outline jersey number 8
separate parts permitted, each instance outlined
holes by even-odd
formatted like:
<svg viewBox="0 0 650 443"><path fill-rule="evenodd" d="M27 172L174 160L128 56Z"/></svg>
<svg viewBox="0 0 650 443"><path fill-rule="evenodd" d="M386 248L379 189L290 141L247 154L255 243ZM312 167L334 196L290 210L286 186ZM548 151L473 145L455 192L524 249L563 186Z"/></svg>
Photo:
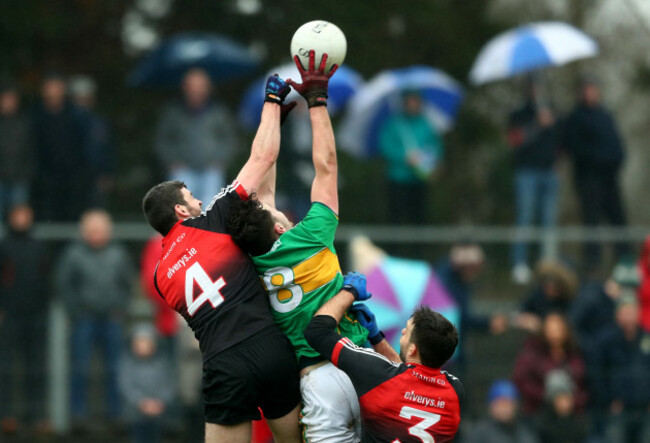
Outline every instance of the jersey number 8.
<svg viewBox="0 0 650 443"><path fill-rule="evenodd" d="M271 304L273 309L280 313L286 313L291 311L299 305L303 297L303 291L301 287L294 283L294 274L292 269L287 267L275 267L267 270L264 274L262 280L269 294Z"/></svg>

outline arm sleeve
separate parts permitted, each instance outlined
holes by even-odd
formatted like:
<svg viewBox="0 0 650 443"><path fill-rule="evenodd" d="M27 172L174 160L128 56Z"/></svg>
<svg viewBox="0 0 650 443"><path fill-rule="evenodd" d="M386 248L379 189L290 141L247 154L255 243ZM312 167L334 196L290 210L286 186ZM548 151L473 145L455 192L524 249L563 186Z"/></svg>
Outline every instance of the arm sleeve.
<svg viewBox="0 0 650 443"><path fill-rule="evenodd" d="M75 276L75 262L73 249L69 248L63 254L55 274L55 286L58 294L62 299L69 314L74 314L76 307L76 300L77 300L74 274Z"/></svg>
<svg viewBox="0 0 650 443"><path fill-rule="evenodd" d="M218 233L227 233L227 224L231 206L233 201L241 199L248 199L248 194L244 188L238 181L234 181L233 183L222 189L213 198L209 203L204 213L197 217L182 222L186 225Z"/></svg>
<svg viewBox="0 0 650 443"><path fill-rule="evenodd" d="M215 161L223 162L226 167L237 151L238 143L238 139L236 130L237 126L229 110L223 106L219 106L218 112L215 113L217 120L216 130L214 136L219 140L219 149L213 153Z"/></svg>
<svg viewBox="0 0 650 443"><path fill-rule="evenodd" d="M395 121L391 118L385 125L379 136L379 146L382 154L389 163L398 163L402 164L406 163L406 151L402 141L398 135L395 125Z"/></svg>
<svg viewBox="0 0 650 443"><path fill-rule="evenodd" d="M6 262L4 249L4 245L0 242L0 275L6 275L7 270L6 269ZM7 296L5 292L5 285L0 281L0 311L6 309L7 305Z"/></svg>
<svg viewBox="0 0 650 443"><path fill-rule="evenodd" d="M121 283L123 290L123 296L126 305L132 294L133 288L133 284L136 277L136 273L134 271L133 261L131 255L122 247L120 247L120 252L121 258L119 262L121 266Z"/></svg>
<svg viewBox="0 0 650 443"><path fill-rule="evenodd" d="M123 356L119 366L119 371L118 386L121 394L126 403L131 406L137 408L140 401L144 399L145 396L135 378L133 372L135 369L132 364L131 360L127 357Z"/></svg>
<svg viewBox="0 0 650 443"><path fill-rule="evenodd" d="M393 363L384 357L369 349L357 347L350 340L339 335L335 330L337 323L333 317L325 315L319 315L314 317L304 332L306 339L310 346L330 361L349 376L355 388L357 395L361 396L380 384L406 370L406 365Z"/></svg>
<svg viewBox="0 0 650 443"><path fill-rule="evenodd" d="M162 114L156 128L155 141L155 150L158 157L165 167L169 167L173 162L178 160L174 147L175 145L175 123L168 107Z"/></svg>

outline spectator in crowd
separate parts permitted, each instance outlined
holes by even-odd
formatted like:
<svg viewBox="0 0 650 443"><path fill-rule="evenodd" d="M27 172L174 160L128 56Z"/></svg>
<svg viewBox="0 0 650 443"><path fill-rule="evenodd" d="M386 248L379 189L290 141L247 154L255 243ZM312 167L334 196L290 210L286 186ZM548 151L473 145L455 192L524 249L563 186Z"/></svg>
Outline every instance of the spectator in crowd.
<svg viewBox="0 0 650 443"><path fill-rule="evenodd" d="M552 312L559 312L566 316L569 312L578 287L578 279L576 274L566 265L560 262L547 260L539 263L536 270L537 285L532 290L522 304L521 313L517 315L515 322L521 328L530 332L536 333L540 331L543 317Z"/></svg>
<svg viewBox="0 0 650 443"><path fill-rule="evenodd" d="M523 422L517 417L518 401L518 393L514 384L508 380L495 380L489 389L488 398L489 416L479 421L473 428L466 443L537 443L538 439L534 432Z"/></svg>
<svg viewBox="0 0 650 443"><path fill-rule="evenodd" d="M607 440L634 443L648 442L650 437L650 337L641 330L639 323L639 311L635 296L621 296L616 308L616 326L609 331L602 340L601 347L603 382L599 387L608 393L610 421Z"/></svg>
<svg viewBox="0 0 650 443"><path fill-rule="evenodd" d="M535 78L529 78L526 83L526 101L521 107L510 114L508 125L508 142L513 151L514 161L514 177L516 224L520 227L529 227L538 219L542 227L551 228L555 226L557 211L558 177L555 167L558 155L558 136L553 112L549 106L540 100L540 84ZM526 285L533 276L528 264L527 243L522 241L513 244L512 253L512 278L517 283Z"/></svg>
<svg viewBox="0 0 650 443"><path fill-rule="evenodd" d="M588 405L592 428L592 433L599 438L604 434L605 411L609 408L607 393L602 387L605 382L600 362L600 345L604 335L610 331L615 325L615 316L616 304L624 294L634 297L634 289L638 283L635 273L635 267L622 260L614 268L611 276L604 282L592 277L583 282L570 312L569 317L577 336L584 358L587 370L586 375L586 381L590 397Z"/></svg>
<svg viewBox="0 0 650 443"><path fill-rule="evenodd" d="M638 266L640 281L640 285L638 291L641 327L646 333L650 333L650 236L648 236L645 241L638 260Z"/></svg>
<svg viewBox="0 0 650 443"><path fill-rule="evenodd" d="M574 172L574 182L580 203L583 223L588 226L595 226L603 219L614 226L625 226L626 218L619 183L619 173L625 156L624 147L616 121L610 112L602 105L599 84L592 78L584 78L580 85L580 96L579 101L566 120L564 130L564 145L572 159ZM600 263L600 246L595 243L588 243L585 247L583 257L588 268L592 268ZM627 243L619 242L615 248L617 257L621 257L629 252Z"/></svg>
<svg viewBox="0 0 650 443"><path fill-rule="evenodd" d="M426 222L427 194L427 186L428 180L442 159L444 151L441 139L422 109L422 99L418 90L409 90L402 95L402 110L389 117L379 135L379 146L386 163L388 174L388 200L391 223L422 224Z"/></svg>
<svg viewBox="0 0 650 443"><path fill-rule="evenodd" d="M131 428L132 439L133 443L156 443L161 441L161 434L164 416L174 397L176 378L170 369L168 359L158 351L156 344L156 336L154 328L148 324L137 325L134 331L129 350L125 354L120 363L119 380L120 392L124 401L125 409L125 416Z"/></svg>
<svg viewBox="0 0 650 443"><path fill-rule="evenodd" d="M522 397L522 413L528 417L532 417L541 411L544 404L545 393L544 388L547 375L554 369L563 369L568 372L575 386L575 402L577 411L582 411L587 401L587 393L584 386L585 366L567 322L563 315L556 313L549 313L543 320L541 334L531 336L524 344L516 359L513 376L513 380L517 386Z"/></svg>
<svg viewBox="0 0 650 443"><path fill-rule="evenodd" d="M48 431L45 410L45 348L49 292L47 282L47 251L43 244L32 236L33 213L30 207L23 205L12 207L8 219L8 232L0 242L0 428L3 433L11 433L17 431L20 419L24 419L28 426L34 426L40 431ZM22 400L16 403L13 398L14 387L18 381L14 358L18 355L22 361ZM20 414L15 406L21 403L24 412Z"/></svg>
<svg viewBox="0 0 650 443"><path fill-rule="evenodd" d="M85 120L79 109L66 100L66 84L63 77L58 74L50 74L44 78L41 88L42 101L36 108L34 114L33 130L37 156L37 213L43 220L68 221L76 220L84 209L83 195L85 186L84 179L85 168L84 155L84 145L86 138L86 129Z"/></svg>
<svg viewBox="0 0 650 443"><path fill-rule="evenodd" d="M164 111L158 125L156 139L156 151L167 172L168 180L182 180L198 199L208 204L226 182L225 174L237 147L236 127L228 108L211 99L212 87L211 80L206 72L197 68L187 72L182 81L182 102L170 104Z"/></svg>
<svg viewBox="0 0 650 443"><path fill-rule="evenodd" d="M158 346L161 352L165 354L171 361L176 361L176 338L180 325L178 314L172 309L169 306L161 296L156 287L154 281L154 272L160 258L162 250L162 236L157 234L149 239L142 250L140 271L141 284L154 309L155 326L158 334Z"/></svg>
<svg viewBox="0 0 650 443"><path fill-rule="evenodd" d="M73 102L82 112L86 127L84 148L85 178L85 207L89 208L98 207L106 208L109 194L114 185L114 176L117 164L116 155L112 132L108 121L95 110L96 98L96 84L92 78L85 76L75 76L69 82L70 95Z"/></svg>
<svg viewBox="0 0 650 443"><path fill-rule="evenodd" d="M4 222L5 216L9 208L16 205L29 203L30 183L34 175L35 164L36 160L32 138L29 118L21 110L21 98L18 88L11 82L0 83L0 160L0 211L0 221Z"/></svg>
<svg viewBox="0 0 650 443"><path fill-rule="evenodd" d="M457 348L455 365L459 366L455 372L462 376L462 372L466 369L466 353L464 344L467 338L467 333L472 330L477 331L488 331L493 334L499 334L507 330L507 319L504 315L498 314L490 316L477 314L472 311L471 304L473 289L472 284L480 273L484 264L484 254L482 248L476 243L460 243L452 246L449 256L441 261L434 267L436 274L447 291L457 303L460 311L460 321L458 327L460 340Z"/></svg>
<svg viewBox="0 0 650 443"><path fill-rule="evenodd" d="M541 443L582 443L586 441L587 435L587 426L584 415L577 413L575 402L575 385L569 373L563 369L556 369L549 372L545 381L545 394L547 405L541 416L538 424Z"/></svg>
<svg viewBox="0 0 650 443"><path fill-rule="evenodd" d="M112 222L109 214L102 210L91 210L84 213L81 218L80 227L82 241L73 243L64 251L55 275L59 292L64 300L68 315L71 320L71 355L72 359L71 400L71 415L76 424L83 427L88 414L86 402L88 378L92 351L97 347L101 348L104 360L106 411L110 419L118 420L120 416L120 401L117 386L117 370L122 347L122 327L129 301L133 276L131 260L123 246L111 241L112 233Z"/></svg>

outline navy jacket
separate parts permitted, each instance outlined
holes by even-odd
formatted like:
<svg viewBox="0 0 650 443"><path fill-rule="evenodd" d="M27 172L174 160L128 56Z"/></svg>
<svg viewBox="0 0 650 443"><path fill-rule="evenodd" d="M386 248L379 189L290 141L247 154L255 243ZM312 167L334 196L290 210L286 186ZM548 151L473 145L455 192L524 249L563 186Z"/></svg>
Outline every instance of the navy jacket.
<svg viewBox="0 0 650 443"><path fill-rule="evenodd" d="M564 145L574 161L574 168L577 175L592 173L600 173L604 171L618 169L624 160L624 146L616 123L611 113L601 106L589 107L583 104L578 104L564 123Z"/></svg>

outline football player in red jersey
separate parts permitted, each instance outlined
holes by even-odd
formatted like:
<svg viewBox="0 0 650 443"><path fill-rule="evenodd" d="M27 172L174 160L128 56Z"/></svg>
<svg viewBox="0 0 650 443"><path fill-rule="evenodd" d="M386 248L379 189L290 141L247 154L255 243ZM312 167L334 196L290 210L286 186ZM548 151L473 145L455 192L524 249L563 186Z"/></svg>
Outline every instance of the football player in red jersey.
<svg viewBox="0 0 650 443"><path fill-rule="evenodd" d="M265 101L259 128L252 145L250 157L239 173L235 182L221 191L202 213L202 202L195 198L182 182L174 181L161 183L152 188L143 199L143 210L150 225L164 236L162 253L154 277L154 283L164 300L185 318L198 340L203 356L203 393L207 442L249 443L251 438L251 420L259 419L261 408L277 442L301 442L298 414L300 401L298 373L292 347L273 320L269 307L268 297L259 280L250 258L235 245L227 231L226 224L232 203L267 185L263 179L275 163L279 152L281 119L295 104L282 105L291 88L276 75L267 80Z"/></svg>
<svg viewBox="0 0 650 443"><path fill-rule="evenodd" d="M378 443L435 442L452 442L460 424L460 410L463 397L463 387L457 378L440 369L453 354L458 342L458 331L447 319L424 305L416 309L403 330L400 340L400 355L404 363L394 363L377 353L354 345L349 339L341 337L336 331L337 324L355 299L355 295L347 291L341 291L320 308L305 331L305 336L309 344L339 368L348 374L359 398L363 428L362 442ZM361 309L366 315L370 342L384 343L383 334L378 329L372 313L367 308ZM357 291L366 285L358 285Z"/></svg>

